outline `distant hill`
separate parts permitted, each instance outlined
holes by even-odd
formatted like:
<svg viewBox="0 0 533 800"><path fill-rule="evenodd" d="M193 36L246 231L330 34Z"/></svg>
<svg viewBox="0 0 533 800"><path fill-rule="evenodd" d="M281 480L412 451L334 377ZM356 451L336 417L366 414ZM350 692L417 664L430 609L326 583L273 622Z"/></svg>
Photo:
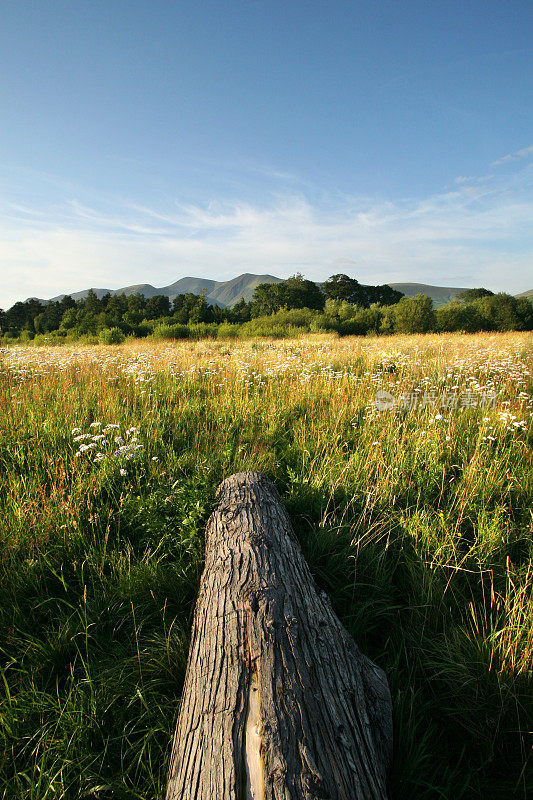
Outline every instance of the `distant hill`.
<svg viewBox="0 0 533 800"><path fill-rule="evenodd" d="M272 275L257 275L246 273L224 283L219 283L213 291L208 295L207 299L216 301L222 306L232 306L242 299L249 302L253 296L255 288L262 283L277 283L282 280Z"/></svg>
<svg viewBox="0 0 533 800"><path fill-rule="evenodd" d="M445 287L429 285L417 283L390 283L391 288L401 292L408 298L413 297L418 294L424 294L430 297L433 301L434 307L438 308L454 299L460 292L464 291L465 287Z"/></svg>
<svg viewBox="0 0 533 800"><path fill-rule="evenodd" d="M434 307L438 308L453 300L460 292L464 291L466 287L445 287L414 283L389 283L392 288L402 292L407 297L412 297L418 294L425 294L432 298ZM517 297L525 297L533 302L533 289L514 295Z"/></svg>
<svg viewBox="0 0 533 800"><path fill-rule="evenodd" d="M219 282L210 279L186 277L180 279L168 286L163 288L163 290L157 290L157 294L167 294L171 299L179 294L200 294L205 290L206 296L210 296L212 292L217 286Z"/></svg>
<svg viewBox="0 0 533 800"><path fill-rule="evenodd" d="M279 283L282 279L267 274L259 275L246 273L227 281L217 281L209 279L190 277L182 278L165 287L155 287L150 284L138 284L116 289L96 288L92 289L100 300L106 293L130 295L141 292L147 299L156 295L167 295L171 301L179 294L200 294L205 291L206 299L210 304L225 307L231 307L243 298L247 301L252 298L255 287L262 283ZM90 289L80 291L69 294L74 300L85 299L89 293ZM66 295L61 294L50 299L50 301L59 301Z"/></svg>

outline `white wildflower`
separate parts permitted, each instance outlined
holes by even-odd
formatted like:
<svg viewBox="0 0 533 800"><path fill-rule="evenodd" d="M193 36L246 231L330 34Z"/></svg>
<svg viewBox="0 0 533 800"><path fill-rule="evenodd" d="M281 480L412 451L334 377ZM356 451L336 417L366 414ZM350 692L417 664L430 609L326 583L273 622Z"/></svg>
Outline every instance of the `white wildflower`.
<svg viewBox="0 0 533 800"><path fill-rule="evenodd" d="M93 449L97 447L97 443L91 443L89 444L82 444L79 449L80 453Z"/></svg>
<svg viewBox="0 0 533 800"><path fill-rule="evenodd" d="M119 471L120 475L125 477L126 475L127 477L128 473L126 469L122 468Z"/></svg>

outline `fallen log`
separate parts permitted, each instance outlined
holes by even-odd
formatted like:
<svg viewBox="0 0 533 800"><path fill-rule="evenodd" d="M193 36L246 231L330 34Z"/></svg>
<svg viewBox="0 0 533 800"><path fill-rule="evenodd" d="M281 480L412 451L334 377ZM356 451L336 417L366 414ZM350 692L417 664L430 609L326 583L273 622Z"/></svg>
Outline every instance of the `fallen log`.
<svg viewBox="0 0 533 800"><path fill-rule="evenodd" d="M272 482L259 472L244 472L225 479L217 491L217 505L206 527L206 558L195 614L185 682L170 764L166 800L384 800L386 796L386 775L392 752L391 701L385 674L362 654L335 615L327 595L318 591L302 554L286 512Z"/></svg>

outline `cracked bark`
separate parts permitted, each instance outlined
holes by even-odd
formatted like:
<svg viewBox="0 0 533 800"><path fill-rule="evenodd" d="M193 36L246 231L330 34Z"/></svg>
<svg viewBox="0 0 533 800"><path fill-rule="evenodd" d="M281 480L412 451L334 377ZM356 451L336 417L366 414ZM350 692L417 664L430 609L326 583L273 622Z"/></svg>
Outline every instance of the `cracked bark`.
<svg viewBox="0 0 533 800"><path fill-rule="evenodd" d="M391 701L385 674L362 654L335 615L326 595L318 591L300 549L287 514L271 481L260 473L248 472L229 476L218 488L216 507L206 526L206 560L195 612L186 677L169 770L167 800L353 800L386 800L386 775L392 751Z"/></svg>

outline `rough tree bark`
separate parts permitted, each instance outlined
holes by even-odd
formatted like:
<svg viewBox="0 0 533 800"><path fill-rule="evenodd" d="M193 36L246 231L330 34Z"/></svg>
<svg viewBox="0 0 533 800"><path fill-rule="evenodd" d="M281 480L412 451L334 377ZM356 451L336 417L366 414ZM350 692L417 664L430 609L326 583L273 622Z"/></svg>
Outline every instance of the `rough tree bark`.
<svg viewBox="0 0 533 800"><path fill-rule="evenodd" d="M170 763L167 800L383 800L386 796L386 774L392 751L391 699L384 673L361 653L339 621L326 595L318 592L277 492L270 480L258 472L245 472L228 477L218 488L217 505L206 528L206 561L196 608L184 689Z"/></svg>

